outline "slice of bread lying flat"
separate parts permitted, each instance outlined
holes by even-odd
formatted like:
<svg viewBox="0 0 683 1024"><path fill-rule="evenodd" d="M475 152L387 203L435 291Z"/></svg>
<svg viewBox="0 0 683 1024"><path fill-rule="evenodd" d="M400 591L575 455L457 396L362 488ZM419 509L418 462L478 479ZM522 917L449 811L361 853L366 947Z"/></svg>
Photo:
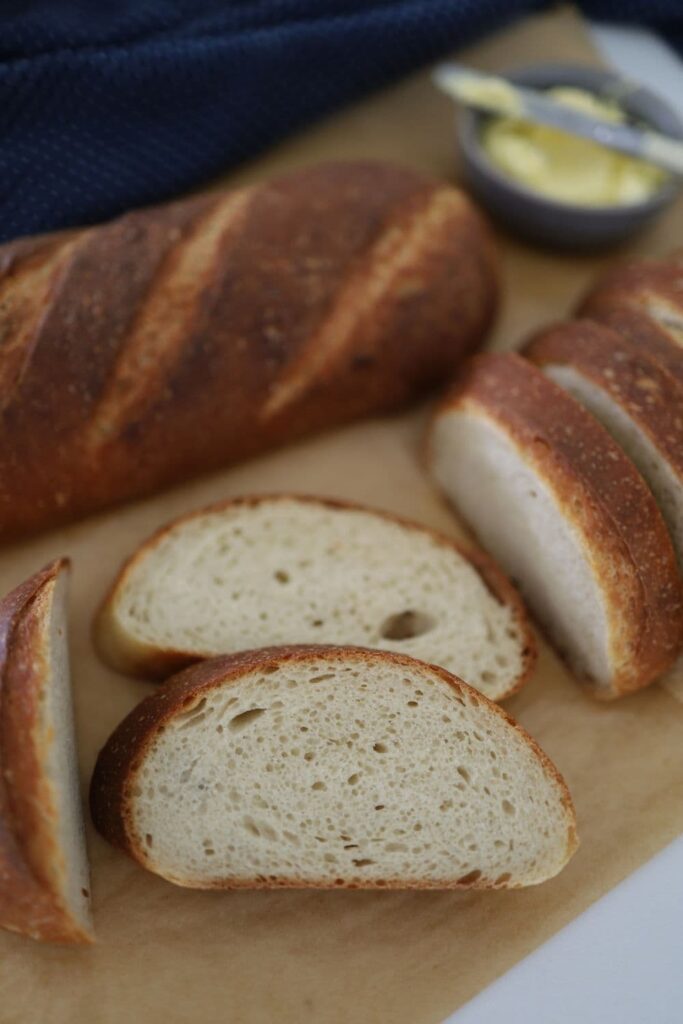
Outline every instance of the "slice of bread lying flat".
<svg viewBox="0 0 683 1024"><path fill-rule="evenodd" d="M98 616L95 630L96 642L103 658L117 669L159 678L202 658L267 645L297 643L351 644L393 650L444 666L493 699L502 699L518 689L530 674L535 660L534 642L520 597L487 555L462 549L448 538L402 519L347 503L285 495L247 498L226 502L179 519L145 542L123 567Z"/></svg>
<svg viewBox="0 0 683 1024"><path fill-rule="evenodd" d="M596 419L537 368L514 353L485 355L470 361L435 416L428 441L428 457L433 475L482 541L519 584L535 614L571 667L601 698L615 698L651 683L673 663L683 638L683 588L670 538L653 496L633 464Z"/></svg>
<svg viewBox="0 0 683 1024"><path fill-rule="evenodd" d="M572 395L600 421L632 460L652 490L671 535L680 565L683 566L683 387L653 359L607 327L587 320L577 320L552 327L536 336L525 348L524 354L535 363L554 381Z"/></svg>
<svg viewBox="0 0 683 1024"><path fill-rule="evenodd" d="M67 644L67 592L68 562L63 560L52 563L0 601L0 876L0 926L46 942L85 943L93 941L89 895L89 875L78 781Z"/></svg>
<svg viewBox="0 0 683 1024"><path fill-rule="evenodd" d="M213 659L187 669L138 705L114 732L98 757L91 787L91 815L102 835L146 868L179 885L204 889L293 887L398 888L512 888L539 883L560 871L578 845L571 798L560 775L536 743L497 706L444 670L401 655L358 648L303 646L272 648Z"/></svg>
<svg viewBox="0 0 683 1024"><path fill-rule="evenodd" d="M577 313L580 317L588 317L612 328L658 361L679 380L683 380L683 262L673 257L667 260L634 260L615 267L601 278L579 305Z"/></svg>

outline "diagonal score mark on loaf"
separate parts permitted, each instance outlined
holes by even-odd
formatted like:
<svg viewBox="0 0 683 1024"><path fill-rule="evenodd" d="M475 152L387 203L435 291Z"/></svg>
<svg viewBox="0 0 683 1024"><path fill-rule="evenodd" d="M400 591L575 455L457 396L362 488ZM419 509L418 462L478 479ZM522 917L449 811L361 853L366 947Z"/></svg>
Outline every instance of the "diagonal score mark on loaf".
<svg viewBox="0 0 683 1024"><path fill-rule="evenodd" d="M261 419L271 419L298 399L320 376L328 365L347 350L353 350L353 340L361 324L371 321L373 312L391 292L400 276L423 263L425 249L432 248L438 240L440 229L447 229L450 213L459 213L462 209L462 198L450 188L433 192L426 205L413 213L408 221L403 220L390 224L370 250L358 269L336 295L332 309L288 374L273 389L261 412Z"/></svg>
<svg viewBox="0 0 683 1024"><path fill-rule="evenodd" d="M85 448L91 452L118 435L134 417L141 415L164 390L171 370L180 356L201 304L202 297L221 264L220 255L237 235L237 229L243 221L253 190L244 189L219 199L193 225L191 235L171 251L137 315L128 339L117 360L112 377L98 405L84 439Z"/></svg>
<svg viewBox="0 0 683 1024"><path fill-rule="evenodd" d="M46 246L20 263L16 269L11 269L0 283L0 412L7 407L20 384L30 361L44 321L50 315L51 301L65 278L73 257L89 236L89 231L84 231L75 236L64 238L59 244Z"/></svg>

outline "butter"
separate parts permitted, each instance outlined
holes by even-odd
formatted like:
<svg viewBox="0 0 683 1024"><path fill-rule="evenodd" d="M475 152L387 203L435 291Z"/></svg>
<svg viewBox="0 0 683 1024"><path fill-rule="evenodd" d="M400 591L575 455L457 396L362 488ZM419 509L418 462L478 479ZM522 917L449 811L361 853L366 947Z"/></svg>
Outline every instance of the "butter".
<svg viewBox="0 0 683 1024"><path fill-rule="evenodd" d="M667 178L665 172L646 162L608 149L590 140L579 138L553 128L523 121L512 115L492 119L483 129L482 144L491 162L509 177L535 192L564 203L596 206L626 205L646 199L659 189ZM558 102L606 121L622 124L627 118L619 106L578 88L558 87L548 91L548 95Z"/></svg>
<svg viewBox="0 0 683 1024"><path fill-rule="evenodd" d="M518 94L507 82L501 79L471 77L473 78L459 78L454 95L460 100L466 103L471 102L478 106L485 106L490 105L501 114L506 114L510 117L518 116L521 112L522 106Z"/></svg>

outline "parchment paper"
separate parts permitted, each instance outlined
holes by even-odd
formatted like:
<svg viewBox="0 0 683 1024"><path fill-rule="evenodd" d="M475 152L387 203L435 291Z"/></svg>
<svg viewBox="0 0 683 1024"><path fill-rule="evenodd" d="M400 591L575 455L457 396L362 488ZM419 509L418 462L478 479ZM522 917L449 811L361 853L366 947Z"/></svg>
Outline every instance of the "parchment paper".
<svg viewBox="0 0 683 1024"><path fill-rule="evenodd" d="M4 1024L107 1024L124 1021L146 1024L257 1024L274 1021L284 1024L424 1024L441 1020L683 831L683 707L658 687L606 707L582 694L544 644L536 677L507 707L537 738L565 775L576 802L583 846L560 877L538 888L510 893L430 893L296 892L216 894L181 890L139 869L89 829L98 945L90 949L62 949L0 932L0 1021ZM53 557L66 552L75 562L72 596L73 666L83 789L85 793L96 753L115 724L148 690L148 686L111 673L97 661L88 638L92 613L121 559L160 523L199 504L230 495L282 488L347 497L405 514L456 535L462 531L419 468L416 453L424 409L399 417L357 425L219 474L173 492L32 541L0 555L0 591L4 592ZM238 175L248 179L319 157L360 155L397 158L450 179L454 174L452 111L422 73L288 143ZM614 253L598 258L559 256L504 240L505 304L493 343L508 348L534 326L563 315L591 277ZM595 62L577 18L565 10L515 26L466 54L466 59L492 69L549 58ZM681 241L682 204L656 227L628 248L660 254Z"/></svg>

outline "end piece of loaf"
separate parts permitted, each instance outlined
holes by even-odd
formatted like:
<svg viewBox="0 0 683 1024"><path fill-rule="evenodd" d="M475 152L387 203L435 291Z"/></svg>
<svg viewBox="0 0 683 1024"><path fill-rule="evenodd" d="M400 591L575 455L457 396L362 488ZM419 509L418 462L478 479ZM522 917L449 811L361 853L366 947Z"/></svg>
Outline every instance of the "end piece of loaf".
<svg viewBox="0 0 683 1024"><path fill-rule="evenodd" d="M487 555L458 546L453 540L406 520L346 502L283 494L234 499L182 517L156 533L126 561L102 606L95 624L96 643L105 661L122 670L159 678L202 658L267 645L297 643L351 644L398 651L444 666L493 699L502 699L518 689L533 671L536 645L519 595Z"/></svg>
<svg viewBox="0 0 683 1024"><path fill-rule="evenodd" d="M99 756L90 789L93 820L103 836L145 867L179 885L204 889L297 887L392 888L512 888L539 883L560 871L577 847L575 815L565 783L535 742L496 705L442 669L401 655L364 649L304 646L259 650L204 662L185 671L136 707L112 735Z"/></svg>
<svg viewBox="0 0 683 1024"><path fill-rule="evenodd" d="M46 942L85 943L93 941L89 893L90 884L78 780L67 641L67 559L54 562L8 595L0 604L0 926Z"/></svg>
<svg viewBox="0 0 683 1024"><path fill-rule="evenodd" d="M597 697L615 698L649 684L665 672L675 659L683 637L683 589L671 540L652 494L631 461L594 417L533 365L514 353L478 356L465 367L433 420L428 441L432 474L484 544L519 584L537 617L577 674L588 682Z"/></svg>

